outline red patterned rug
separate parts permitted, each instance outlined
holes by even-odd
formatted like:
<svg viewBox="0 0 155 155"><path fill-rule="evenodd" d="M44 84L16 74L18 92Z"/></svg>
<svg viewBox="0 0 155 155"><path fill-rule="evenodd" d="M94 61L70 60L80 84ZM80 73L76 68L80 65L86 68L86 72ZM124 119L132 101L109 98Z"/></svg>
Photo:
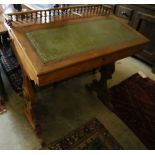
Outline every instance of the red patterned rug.
<svg viewBox="0 0 155 155"><path fill-rule="evenodd" d="M112 103L114 107L114 112L119 116L121 120L123 120L128 127L135 133L148 149L155 149L155 81L152 80L148 78L143 78L138 74L134 74L134 75L117 85L111 88L110 90L112 97Z"/></svg>
<svg viewBox="0 0 155 155"><path fill-rule="evenodd" d="M69 133L65 136L47 145L47 146L43 148L41 149L59 150L114 150L123 149L120 145L108 131L104 126L104 125L99 122L96 118L94 118L82 125L78 128Z"/></svg>

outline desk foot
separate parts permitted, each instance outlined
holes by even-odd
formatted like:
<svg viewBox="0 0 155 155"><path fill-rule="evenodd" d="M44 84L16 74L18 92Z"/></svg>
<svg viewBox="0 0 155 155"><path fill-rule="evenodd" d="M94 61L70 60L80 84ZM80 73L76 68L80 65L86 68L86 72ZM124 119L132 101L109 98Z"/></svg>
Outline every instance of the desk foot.
<svg viewBox="0 0 155 155"><path fill-rule="evenodd" d="M34 114L30 111L32 110L29 110L27 106L26 104L24 111L27 118L30 124L35 131L36 129L36 125L33 115Z"/></svg>

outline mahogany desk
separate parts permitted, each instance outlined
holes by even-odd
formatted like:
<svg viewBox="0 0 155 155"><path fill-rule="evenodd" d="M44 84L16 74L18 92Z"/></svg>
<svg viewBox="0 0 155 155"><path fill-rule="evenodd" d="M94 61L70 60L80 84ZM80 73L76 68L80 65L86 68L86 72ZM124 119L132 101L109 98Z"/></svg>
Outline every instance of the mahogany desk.
<svg viewBox="0 0 155 155"><path fill-rule="evenodd" d="M101 80L91 85L97 92L99 97L105 101L107 97L107 79L109 79L114 71L114 62L118 60L129 56L141 50L148 41L148 39L127 25L121 23L117 20L111 16L106 17L104 16L99 16L97 17L86 18L74 20L69 20L61 22L50 23L33 25L29 26L14 27L9 30L9 33L12 40L12 44L16 55L22 67L24 79L23 84L23 88L25 96L27 100L26 109L26 114L33 128L36 129L36 125L35 118L33 114L33 109L37 102L33 88L32 83L38 86L43 86L63 80L74 76L94 69L99 68L101 75ZM109 108L111 106L109 102L108 104Z"/></svg>

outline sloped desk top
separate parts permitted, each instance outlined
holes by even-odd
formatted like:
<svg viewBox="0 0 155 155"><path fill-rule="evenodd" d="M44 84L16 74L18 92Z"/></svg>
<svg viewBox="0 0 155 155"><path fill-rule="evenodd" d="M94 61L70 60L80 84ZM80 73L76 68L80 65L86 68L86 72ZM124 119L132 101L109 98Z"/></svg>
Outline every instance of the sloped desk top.
<svg viewBox="0 0 155 155"><path fill-rule="evenodd" d="M73 20L68 21L45 24L17 27L11 29L11 34L16 52L21 63L26 72L33 81L38 85L45 85L49 83L58 81L90 70L96 68L105 64L111 63L117 60L131 55L140 50L148 41L148 39L127 25L121 23L117 20L111 16L109 17L96 17Z"/></svg>

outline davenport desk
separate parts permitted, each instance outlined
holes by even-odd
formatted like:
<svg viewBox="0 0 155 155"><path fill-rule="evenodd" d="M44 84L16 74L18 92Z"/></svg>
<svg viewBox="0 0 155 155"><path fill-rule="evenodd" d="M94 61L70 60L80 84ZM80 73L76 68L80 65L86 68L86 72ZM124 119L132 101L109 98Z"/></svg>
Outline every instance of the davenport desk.
<svg viewBox="0 0 155 155"><path fill-rule="evenodd" d="M36 105L37 101L33 87L34 84L39 87L58 82L98 68L101 74L101 79L90 86L97 91L98 95L102 100L107 102L108 106L111 107L110 102L108 102L107 79L109 79L114 71L114 62L131 55L141 50L148 41L148 39L127 25L120 22L110 15L110 8L102 5L87 5L85 6L81 6L61 8L23 12L5 15L7 25L11 40L12 46L23 70L23 88L24 94L27 100L26 108L25 109L27 117L33 128L36 129L36 125L35 118L33 114L33 109Z"/></svg>

